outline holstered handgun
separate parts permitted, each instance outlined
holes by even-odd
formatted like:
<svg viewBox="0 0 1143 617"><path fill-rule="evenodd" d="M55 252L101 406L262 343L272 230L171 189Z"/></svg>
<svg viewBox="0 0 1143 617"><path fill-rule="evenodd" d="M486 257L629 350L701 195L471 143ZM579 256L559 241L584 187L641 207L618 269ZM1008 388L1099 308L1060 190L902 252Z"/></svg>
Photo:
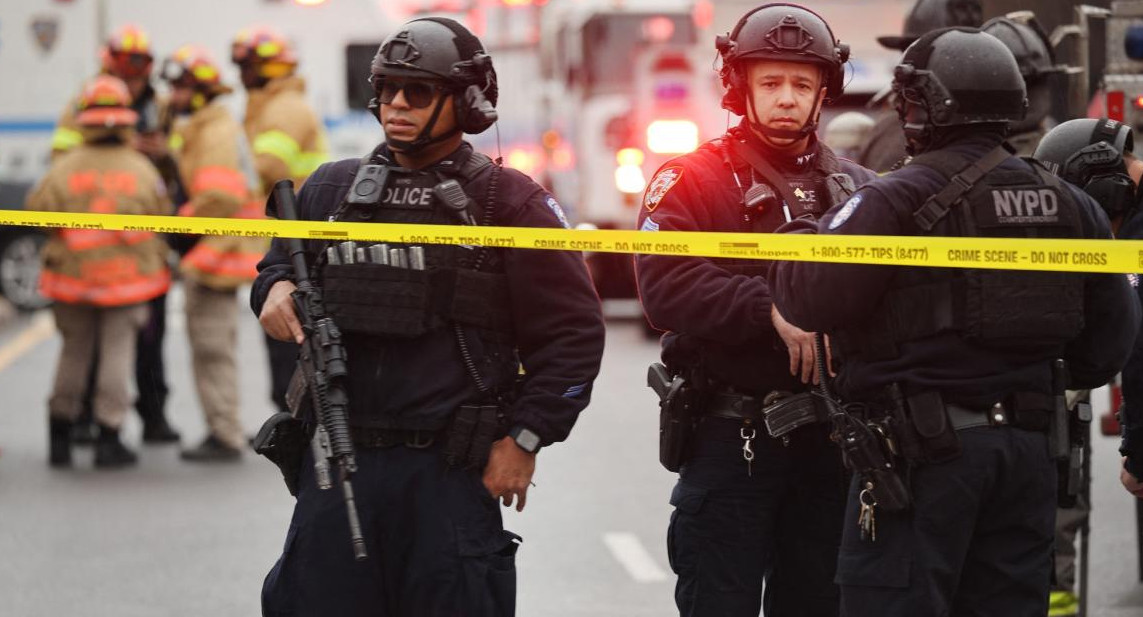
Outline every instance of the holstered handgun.
<svg viewBox="0 0 1143 617"><path fill-rule="evenodd" d="M844 462L849 469L860 474L865 489L871 492L875 500L877 508L890 512L903 510L909 507L911 501L909 492L898 472L894 468L892 454L889 450L889 438L878 425L871 425L845 413L835 420L835 439L841 448Z"/></svg>
<svg viewBox="0 0 1143 617"><path fill-rule="evenodd" d="M763 410L764 423L769 435L774 438L784 438L789 433L803 426L827 420L829 412L824 402L820 401L820 397L812 393L806 392L768 400Z"/></svg>
<svg viewBox="0 0 1143 617"><path fill-rule="evenodd" d="M648 386L652 388L659 397L660 401L659 456L660 462L668 471L677 472L687 457L687 453L694 429L693 390L681 375L672 376L662 363L653 363L648 370Z"/></svg>
<svg viewBox="0 0 1143 617"><path fill-rule="evenodd" d="M298 496L299 479L305 452L310 442L302 422L288 413L278 412L273 415L262 425L252 443L254 451L270 460L280 471L291 496Z"/></svg>
<svg viewBox="0 0 1143 617"><path fill-rule="evenodd" d="M1069 405L1073 410L1068 415L1069 447L1069 456L1064 460L1058 461L1058 480L1057 505L1061 508L1073 508L1077 506L1079 497L1087 480L1087 443L1090 438L1090 425L1093 417L1089 391L1077 392L1077 398L1073 405Z"/></svg>

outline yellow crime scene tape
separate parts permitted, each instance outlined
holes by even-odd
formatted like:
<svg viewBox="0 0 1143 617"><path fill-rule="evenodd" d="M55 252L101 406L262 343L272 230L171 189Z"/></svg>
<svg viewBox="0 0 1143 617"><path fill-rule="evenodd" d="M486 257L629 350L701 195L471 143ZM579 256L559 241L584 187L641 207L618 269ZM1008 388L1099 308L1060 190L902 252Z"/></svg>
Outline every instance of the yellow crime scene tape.
<svg viewBox="0 0 1143 617"><path fill-rule="evenodd" d="M1114 273L1143 273L1143 240L1091 240L833 235L613 230L577 230L558 228L478 227L439 225L334 222L77 213L61 213L0 210L0 225L235 236L246 237L294 237L302 239L460 245L746 259L831 262L858 264Z"/></svg>

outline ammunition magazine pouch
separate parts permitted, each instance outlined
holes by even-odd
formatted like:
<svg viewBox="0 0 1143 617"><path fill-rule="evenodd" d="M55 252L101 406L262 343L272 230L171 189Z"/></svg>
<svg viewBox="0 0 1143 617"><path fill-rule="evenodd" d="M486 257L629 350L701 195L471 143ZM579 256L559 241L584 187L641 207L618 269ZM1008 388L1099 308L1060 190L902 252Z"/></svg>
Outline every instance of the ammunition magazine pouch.
<svg viewBox="0 0 1143 617"><path fill-rule="evenodd" d="M452 467L481 470L487 464L493 443L505 434L506 426L505 417L499 405L463 405L455 413L445 435L443 452L446 464Z"/></svg>
<svg viewBox="0 0 1143 617"><path fill-rule="evenodd" d="M310 439L302 422L285 412L278 412L269 418L260 429L254 439L252 445L257 454L264 456L279 468L291 496L298 496L299 480L304 456L309 446Z"/></svg>
<svg viewBox="0 0 1143 617"><path fill-rule="evenodd" d="M774 400L763 409L764 422L768 433L773 438L784 438L790 432L807 425L826 421L829 416L829 410L826 402L821 399L819 395L807 392L794 395L788 395L775 400L768 396L766 400Z"/></svg>
<svg viewBox="0 0 1143 617"><path fill-rule="evenodd" d="M507 281L505 275L458 268L416 270L377 264L362 263L345 265L327 264L324 270L324 300L327 311L341 329L347 332L405 339L415 338L451 323L458 323L497 333L510 335L512 331Z"/></svg>

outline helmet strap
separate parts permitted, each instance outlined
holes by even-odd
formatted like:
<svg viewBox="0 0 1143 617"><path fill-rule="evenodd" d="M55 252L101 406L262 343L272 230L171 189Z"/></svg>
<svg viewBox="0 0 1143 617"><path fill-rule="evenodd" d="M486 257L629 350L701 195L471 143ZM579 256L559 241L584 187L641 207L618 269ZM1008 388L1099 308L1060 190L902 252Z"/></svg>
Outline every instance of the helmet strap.
<svg viewBox="0 0 1143 617"><path fill-rule="evenodd" d="M393 139L386 135L386 142L392 150L404 155L413 155L421 151L427 146L447 140L460 132L459 126L447 132L431 138L432 131L443 109L447 97L442 94L439 98L429 120L417 137L410 141ZM378 107L377 116L380 121L380 111Z"/></svg>

